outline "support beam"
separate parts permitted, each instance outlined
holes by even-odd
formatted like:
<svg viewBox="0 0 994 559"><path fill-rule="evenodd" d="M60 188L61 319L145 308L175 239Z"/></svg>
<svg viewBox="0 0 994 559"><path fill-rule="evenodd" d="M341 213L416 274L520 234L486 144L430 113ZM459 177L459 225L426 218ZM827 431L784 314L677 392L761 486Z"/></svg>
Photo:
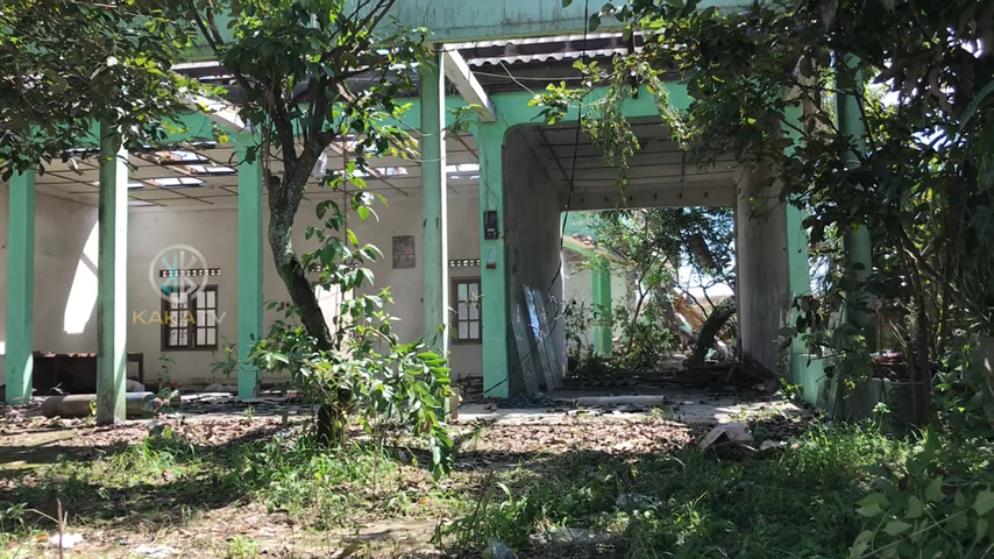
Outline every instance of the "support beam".
<svg viewBox="0 0 994 559"><path fill-rule="evenodd" d="M29 404L32 396L33 353L34 347L34 249L35 227L35 171L12 175L8 185L9 204L8 209L7 300L7 335L5 360L6 402L13 404Z"/></svg>
<svg viewBox="0 0 994 559"><path fill-rule="evenodd" d="M236 150L238 165L237 260L238 274L238 340L237 344L238 358L237 378L239 399L245 400L257 397L260 378L258 368L250 362L251 349L262 334L264 300L263 296L262 251L263 242L262 231L262 166L259 158L252 162L246 161L246 152L255 140L250 136L236 136Z"/></svg>
<svg viewBox="0 0 994 559"><path fill-rule="evenodd" d="M594 320L594 351L596 355L603 357L610 357L613 352L612 309L611 263L605 258L597 258L592 264L593 302L595 315Z"/></svg>
<svg viewBox="0 0 994 559"><path fill-rule="evenodd" d="M477 106L480 120L484 122L496 122L496 112L485 90L472 72L460 53L455 50L443 50L442 56L445 76L451 81L464 100L471 105Z"/></svg>
<svg viewBox="0 0 994 559"><path fill-rule="evenodd" d="M739 335L742 355L753 359L773 372L778 370L779 331L785 325L791 302L788 265L787 209L768 173L743 171L738 187L739 194L735 214L736 240L736 295L739 317Z"/></svg>
<svg viewBox="0 0 994 559"><path fill-rule="evenodd" d="M850 292L846 301L846 320L855 328L863 332L873 349L874 330L872 326L873 316L865 286L872 271L872 244L869 230L865 224L851 226L844 234L845 269L847 288ZM836 69L838 130L851 147L841 157L847 168L852 170L860 166L860 154L867 153L866 138L867 132L861 107L863 93L862 76L858 66L858 59L850 55L839 56Z"/></svg>
<svg viewBox="0 0 994 559"><path fill-rule="evenodd" d="M448 296L447 203L446 174L446 150L444 134L445 114L444 80L444 56L437 50L434 56L435 64L421 65L421 159L423 248L422 252L424 297L423 302L425 340L444 356L448 355L448 338L447 327L449 313Z"/></svg>
<svg viewBox="0 0 994 559"><path fill-rule="evenodd" d="M506 398L510 395L509 376L509 334L508 271L506 265L506 222L504 213L503 155L506 126L503 122L479 124L477 137L480 159L481 264L483 383L483 395L487 398Z"/></svg>
<svg viewBox="0 0 994 559"><path fill-rule="evenodd" d="M100 125L99 182L99 235L97 323L97 423L101 425L113 424L125 420L125 405L127 358L126 348L127 332L127 250L128 185L127 152L123 149L120 135L108 125Z"/></svg>

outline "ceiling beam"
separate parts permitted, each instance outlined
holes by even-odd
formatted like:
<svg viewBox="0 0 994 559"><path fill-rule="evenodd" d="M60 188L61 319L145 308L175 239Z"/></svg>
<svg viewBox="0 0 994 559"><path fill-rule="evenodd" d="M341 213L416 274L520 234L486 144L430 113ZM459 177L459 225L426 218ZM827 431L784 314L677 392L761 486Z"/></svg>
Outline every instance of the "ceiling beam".
<svg viewBox="0 0 994 559"><path fill-rule="evenodd" d="M457 50L443 50L443 64L445 76L455 87L465 101L477 107L481 122L496 122L496 116L495 109L482 85L473 74L465 60Z"/></svg>

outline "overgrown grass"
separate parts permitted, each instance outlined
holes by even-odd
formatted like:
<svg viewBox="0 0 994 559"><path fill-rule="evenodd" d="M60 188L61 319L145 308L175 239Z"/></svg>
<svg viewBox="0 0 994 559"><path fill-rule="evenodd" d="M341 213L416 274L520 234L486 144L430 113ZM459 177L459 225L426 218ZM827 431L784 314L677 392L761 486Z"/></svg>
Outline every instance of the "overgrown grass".
<svg viewBox="0 0 994 559"><path fill-rule="evenodd" d="M494 541L534 553L541 552L538 542L561 526L596 531L598 539L614 541L615 554L633 557L844 557L860 528L854 505L864 494L876 466L905 459L907 444L883 437L869 426L815 427L790 448L773 458L729 461L690 448L674 456L613 457L580 453L552 456L497 474L470 510L462 519L442 530L443 540L453 547L483 549ZM547 550L547 556L563 556L564 550Z"/></svg>
<svg viewBox="0 0 994 559"><path fill-rule="evenodd" d="M497 540L526 556L562 557L588 553L572 546L549 543L563 527L586 529L602 540L597 553L633 557L844 557L861 528L854 503L864 497L878 468L889 465L899 470L909 453L909 443L881 436L872 426L814 426L789 448L764 457L732 461L691 447L675 454L621 456L581 451L522 456L515 467L462 469L439 485L432 482L429 468L412 465L411 454L374 445L356 444L336 453L319 449L307 435L293 432L219 447L195 447L166 431L134 446L118 448L90 461L59 460L27 482L0 495L0 532L15 542L41 529L51 533L51 523L27 511L34 508L53 514L58 498L70 515L70 524L122 528L137 522L165 527L186 524L206 510L255 502L286 514L312 530L331 530L390 518L457 519L440 529L437 540L452 553L478 553ZM249 538L230 539L225 554L232 557L252 557L258 546ZM485 431L470 436L486 437Z"/></svg>
<svg viewBox="0 0 994 559"><path fill-rule="evenodd" d="M134 445L117 447L94 459L60 458L0 494L0 544L25 539L39 530L54 531L54 523L34 510L56 517L57 502L67 511L70 525L112 526L123 527L139 522L164 527L185 524L207 510L251 502L263 503L272 511L284 512L312 530L335 528L376 515L395 516L415 511L413 505L426 490L415 481L420 480L430 487L428 472L400 461L394 453L382 448L356 444L337 452L317 447L310 436L292 432L259 441L242 441L219 447L195 447L167 430Z"/></svg>

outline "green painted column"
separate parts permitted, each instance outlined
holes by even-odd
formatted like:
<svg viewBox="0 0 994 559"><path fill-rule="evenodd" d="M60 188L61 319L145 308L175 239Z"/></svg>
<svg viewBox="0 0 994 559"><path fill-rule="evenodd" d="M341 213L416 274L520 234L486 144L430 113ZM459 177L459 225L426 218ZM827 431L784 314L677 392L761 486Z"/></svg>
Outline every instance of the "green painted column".
<svg viewBox="0 0 994 559"><path fill-rule="evenodd" d="M34 316L33 312L34 292L35 186L35 171L12 175L8 185L8 201L7 306L7 333L5 361L6 402L13 404L26 404L30 402L32 392Z"/></svg>
<svg viewBox="0 0 994 559"><path fill-rule="evenodd" d="M872 348L873 330L872 324L873 314L869 307L869 296L863 289L872 271L872 244L869 229L864 225L855 225L844 233L844 245L847 281L854 289L847 299L846 315L850 324L863 331ZM852 146L842 157L847 167L852 168L860 164L859 153L866 153L866 127L860 106L863 88L862 75L858 67L858 59L850 55L843 55L838 59L836 68L838 129L840 134L849 140Z"/></svg>
<svg viewBox="0 0 994 559"><path fill-rule="evenodd" d="M502 121L494 123L480 123L477 138L480 162L481 260L481 274L483 337L482 343L484 396L491 398L506 398L510 395L509 378L509 298L504 206L503 163L503 145L507 127ZM494 233L497 238L488 239L487 215L489 211L496 216Z"/></svg>
<svg viewBox="0 0 994 559"><path fill-rule="evenodd" d="M238 327L237 342L238 362L237 373L238 397L242 400L254 399L257 395L260 377L258 368L250 361L251 350L262 334L264 300L263 296L262 173L261 159L246 162L246 150L255 143L253 137L236 137L236 154L238 158L237 265Z"/></svg>
<svg viewBox="0 0 994 559"><path fill-rule="evenodd" d="M593 304L596 315L594 321L594 351L596 355L609 358L613 351L612 342L613 333L611 316L612 308L611 271L609 261L603 258L597 258L592 262Z"/></svg>
<svg viewBox="0 0 994 559"><path fill-rule="evenodd" d="M98 210L99 234L97 321L97 423L103 426L125 420L125 406L127 359L126 347L127 337L127 275L128 183L127 153L122 147L121 138L117 131L105 125L100 125L99 181L99 206Z"/></svg>
<svg viewBox="0 0 994 559"><path fill-rule="evenodd" d="M446 152L444 135L445 107L443 58L441 52L436 51L433 57L434 64L421 65L420 111L421 115L421 159L423 249L422 247L424 335L427 342L444 355L448 355L448 342L447 328L449 308L447 230Z"/></svg>

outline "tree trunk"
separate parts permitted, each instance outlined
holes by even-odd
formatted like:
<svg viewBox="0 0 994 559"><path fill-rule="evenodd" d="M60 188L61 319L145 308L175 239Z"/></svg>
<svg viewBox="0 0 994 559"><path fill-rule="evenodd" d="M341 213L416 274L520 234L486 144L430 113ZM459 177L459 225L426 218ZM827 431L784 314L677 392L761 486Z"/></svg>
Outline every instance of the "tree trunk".
<svg viewBox="0 0 994 559"><path fill-rule="evenodd" d="M720 331L736 312L737 308L734 299L730 298L714 307L702 325L698 334L694 350L688 362L688 366L702 366L706 359L707 353L714 344Z"/></svg>
<svg viewBox="0 0 994 559"><path fill-rule="evenodd" d="M318 302L315 290L307 278L306 273L294 249L292 237L292 228L298 204L273 202L271 192L270 212L269 241L277 270L287 289L292 302L299 311L301 322L307 332L316 339L320 349L330 348L330 332Z"/></svg>
<svg viewBox="0 0 994 559"><path fill-rule="evenodd" d="M277 270L287 289L292 302L298 310L301 322L307 333L315 339L319 349L331 349L331 335L318 301L317 296L295 251L292 236L292 228L302 195L304 185L288 184L284 186L278 177L269 177L270 209L269 242ZM331 447L341 442L344 430L340 403L322 401L319 406L316 421L316 436L318 444L325 447ZM282 180L293 181L289 177Z"/></svg>

